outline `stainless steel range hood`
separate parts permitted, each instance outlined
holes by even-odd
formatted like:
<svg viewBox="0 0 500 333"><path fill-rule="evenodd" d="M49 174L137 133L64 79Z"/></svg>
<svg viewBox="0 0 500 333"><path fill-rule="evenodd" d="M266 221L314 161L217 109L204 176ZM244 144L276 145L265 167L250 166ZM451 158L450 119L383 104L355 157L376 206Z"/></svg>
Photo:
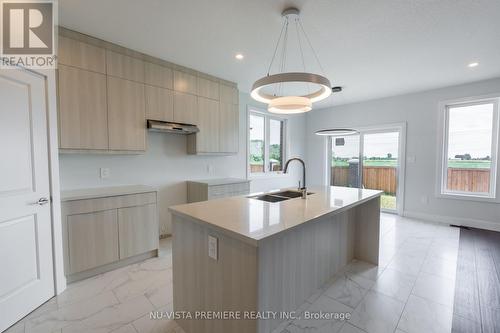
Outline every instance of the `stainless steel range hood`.
<svg viewBox="0 0 500 333"><path fill-rule="evenodd" d="M147 128L152 131L156 131L160 132L180 134L191 134L199 132L199 128L195 125L178 123L153 120L147 119Z"/></svg>

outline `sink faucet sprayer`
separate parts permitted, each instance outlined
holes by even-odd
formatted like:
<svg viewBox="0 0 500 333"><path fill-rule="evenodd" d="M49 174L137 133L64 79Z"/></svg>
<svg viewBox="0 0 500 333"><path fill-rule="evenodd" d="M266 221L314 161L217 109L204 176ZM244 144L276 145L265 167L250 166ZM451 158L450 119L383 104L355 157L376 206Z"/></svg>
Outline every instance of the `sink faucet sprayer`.
<svg viewBox="0 0 500 333"><path fill-rule="evenodd" d="M299 186L298 190L300 191L302 195L302 199L306 199L307 197L306 178L306 168L305 163L302 159L298 158L292 158L286 161L284 168L284 173L287 173L288 167L290 162L295 160L300 162L302 164L303 168L303 185L301 188L300 184L300 180L299 182Z"/></svg>

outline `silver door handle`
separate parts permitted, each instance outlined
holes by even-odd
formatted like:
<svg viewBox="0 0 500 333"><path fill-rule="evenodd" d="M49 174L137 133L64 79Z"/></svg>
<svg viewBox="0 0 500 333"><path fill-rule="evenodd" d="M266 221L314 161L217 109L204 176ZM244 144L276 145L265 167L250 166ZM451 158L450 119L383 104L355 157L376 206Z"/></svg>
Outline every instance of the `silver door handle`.
<svg viewBox="0 0 500 333"><path fill-rule="evenodd" d="M32 203L32 205L38 205L42 206L47 204L51 201L47 198L43 197L41 198L36 202Z"/></svg>

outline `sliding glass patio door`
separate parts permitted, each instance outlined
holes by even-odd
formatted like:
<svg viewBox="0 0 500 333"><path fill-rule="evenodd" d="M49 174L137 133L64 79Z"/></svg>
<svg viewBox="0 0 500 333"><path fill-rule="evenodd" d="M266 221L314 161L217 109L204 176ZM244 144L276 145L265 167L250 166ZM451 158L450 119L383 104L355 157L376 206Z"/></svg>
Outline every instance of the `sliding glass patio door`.
<svg viewBox="0 0 500 333"><path fill-rule="evenodd" d="M380 190L384 192L381 198L381 207L383 211L393 212L402 211L398 196L401 196L400 181L402 177L400 156L403 150L401 139L402 128L373 128L361 130L359 134L341 137L330 137L331 161L330 185Z"/></svg>

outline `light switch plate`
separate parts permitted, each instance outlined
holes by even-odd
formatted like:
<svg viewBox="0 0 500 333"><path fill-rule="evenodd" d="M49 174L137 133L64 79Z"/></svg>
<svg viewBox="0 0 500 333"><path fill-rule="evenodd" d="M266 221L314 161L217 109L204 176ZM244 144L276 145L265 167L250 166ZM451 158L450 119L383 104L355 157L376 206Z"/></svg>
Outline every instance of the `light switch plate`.
<svg viewBox="0 0 500 333"><path fill-rule="evenodd" d="M213 259L216 260L218 260L218 240L216 237L208 235L208 256Z"/></svg>
<svg viewBox="0 0 500 333"><path fill-rule="evenodd" d="M110 169L108 168L100 168L100 178L105 179L105 178L109 178L110 174Z"/></svg>

